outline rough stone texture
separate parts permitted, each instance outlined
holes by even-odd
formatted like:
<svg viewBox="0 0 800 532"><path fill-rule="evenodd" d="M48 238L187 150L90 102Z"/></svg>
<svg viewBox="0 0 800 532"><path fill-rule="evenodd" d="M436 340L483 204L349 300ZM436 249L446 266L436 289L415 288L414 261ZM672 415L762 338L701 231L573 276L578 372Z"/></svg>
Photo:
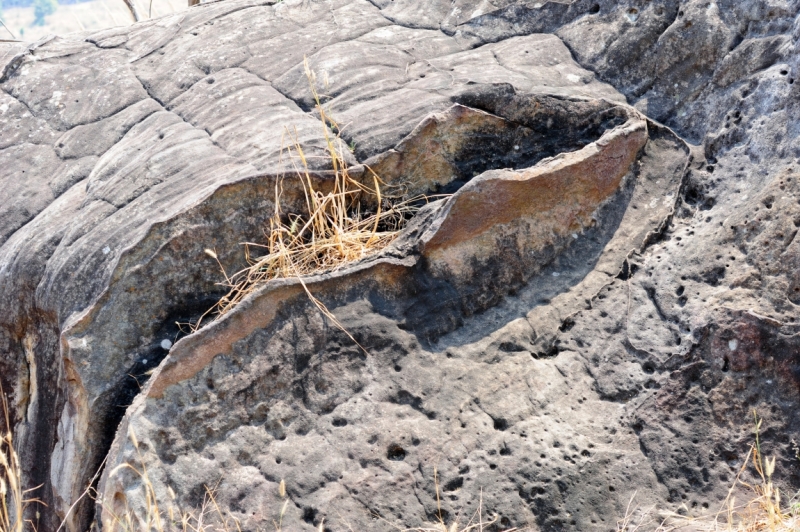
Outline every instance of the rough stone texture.
<svg viewBox="0 0 800 532"><path fill-rule="evenodd" d="M30 509L38 531L53 531L64 517L70 531L109 524L103 506L87 501L65 516L107 455L109 463L99 487L106 505L142 506L141 484L116 464L145 461L158 494L184 509L200 507L204 485L218 485L217 501L250 529L271 527L282 506L276 484L285 478L290 502L283 522L292 529L372 529L418 524L437 519L435 467L448 520L472 515L479 502L505 527L529 525L540 530L613 528L635 491L642 507L712 509L723 498L751 440L751 408L764 417L763 446L778 457L778 481L784 486L800 486L799 353L800 256L795 239L800 221L800 83L800 2L780 0L433 1L397 0L262 1L226 0L127 28L43 40L27 48L0 42L0 372L28 485L46 505ZM271 212L275 181L290 165L280 148L293 137L304 147L320 187L327 182L323 129L314 112L302 59L306 55L352 153L346 156L356 175L366 175L359 162L378 169L390 184L412 183L411 192L457 192L451 199L430 204L385 254L307 282L368 353L320 316L296 281L264 286L232 314L177 342L168 355L160 343L182 336L176 324L196 318L222 294L217 267L202 250L213 247L229 272L244 264L239 242L258 239ZM625 129L647 132L643 148L609 175L591 157L606 154ZM584 161L602 178L615 177L591 196L586 173L562 171ZM299 188L286 182L288 204L300 205ZM459 249L452 238L469 230Z"/></svg>

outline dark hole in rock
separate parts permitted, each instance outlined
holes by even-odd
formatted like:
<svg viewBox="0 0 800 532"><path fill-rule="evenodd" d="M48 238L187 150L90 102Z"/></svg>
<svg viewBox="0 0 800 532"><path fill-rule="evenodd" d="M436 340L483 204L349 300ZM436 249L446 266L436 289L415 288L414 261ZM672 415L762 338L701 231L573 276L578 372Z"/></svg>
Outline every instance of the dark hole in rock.
<svg viewBox="0 0 800 532"><path fill-rule="evenodd" d="M436 413L432 411L428 410L423 407L423 402L421 398L416 396L405 390L400 390L397 394L394 400L395 404L407 405L419 412L425 415L430 419L436 419Z"/></svg>
<svg viewBox="0 0 800 532"><path fill-rule="evenodd" d="M702 275L702 280L707 284L714 287L718 286L721 280L725 277L726 273L724 266L717 266Z"/></svg>
<svg viewBox="0 0 800 532"><path fill-rule="evenodd" d="M346 419L342 418L334 418L332 421L332 425L335 427L343 427L347 425L348 423Z"/></svg>
<svg viewBox="0 0 800 532"><path fill-rule="evenodd" d="M598 13L600 11L600 7L599 4L595 4L589 9L589 13L594 14Z"/></svg>
<svg viewBox="0 0 800 532"><path fill-rule="evenodd" d="M307 523L313 525L317 514L317 510L311 507L305 507L303 510L302 519Z"/></svg>
<svg viewBox="0 0 800 532"><path fill-rule="evenodd" d="M403 447L397 444L391 444L387 450L387 458L392 461L403 461L406 456L406 452Z"/></svg>
<svg viewBox="0 0 800 532"><path fill-rule="evenodd" d="M504 431L508 428L508 424L506 420L501 418L498 418L493 420L493 428L496 430L500 431Z"/></svg>
<svg viewBox="0 0 800 532"><path fill-rule="evenodd" d="M790 285L787 295L787 297L793 304L800 304L800 284L796 281Z"/></svg>
<svg viewBox="0 0 800 532"><path fill-rule="evenodd" d="M93 466L93 470L99 468L103 453L110 447L126 409L130 405L149 379L151 370L158 366L168 353L166 341L171 344L184 333L182 329L183 325L200 316L211 304L207 298L189 300L182 306L168 311L153 335L152 344L142 346L138 352L133 353L135 362L127 369L122 377L103 394L98 397L96 404L98 411L104 413L103 418L97 421L97 426L106 428L99 436L97 448L105 451L98 456L98 462Z"/></svg>
<svg viewBox="0 0 800 532"><path fill-rule="evenodd" d="M451 492L455 491L459 489L463 486L464 481L463 477L459 476L444 484L443 488L442 488L444 492Z"/></svg>
<svg viewBox="0 0 800 532"><path fill-rule="evenodd" d="M501 343L497 348L501 351L510 353L515 352L524 351L527 349L518 342L514 341L506 341Z"/></svg>
<svg viewBox="0 0 800 532"><path fill-rule="evenodd" d="M638 271L638 265L634 264L627 260L625 260L622 265L620 272L617 276L620 280L627 280L634 274Z"/></svg>

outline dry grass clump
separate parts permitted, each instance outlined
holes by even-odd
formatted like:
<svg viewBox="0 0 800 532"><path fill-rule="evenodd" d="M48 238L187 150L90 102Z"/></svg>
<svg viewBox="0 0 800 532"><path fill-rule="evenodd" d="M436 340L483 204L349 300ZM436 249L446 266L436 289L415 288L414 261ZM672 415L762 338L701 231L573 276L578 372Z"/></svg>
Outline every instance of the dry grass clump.
<svg viewBox="0 0 800 532"><path fill-rule="evenodd" d="M23 517L25 508L33 501L25 498L26 491L22 487L22 480L21 469L17 454L13 445L13 440L6 399L2 386L0 386L0 397L2 397L2 405L5 416L5 425L6 431L0 439L0 532L22 532L26 526Z"/></svg>
<svg viewBox="0 0 800 532"><path fill-rule="evenodd" d="M109 478L123 471L130 471L140 479L141 488L144 492L144 509L139 511L130 508L125 497L111 502L100 500L103 514L110 519L112 532L241 532L238 520L231 515L226 515L218 505L215 496L215 488L205 487L204 499L198 512L180 511L175 506L176 495L171 488L167 488L170 501L160 501L150 477L145 463L139 449L139 443L133 431L129 430L128 437L136 450L139 466L127 462L119 465L109 473Z"/></svg>
<svg viewBox="0 0 800 532"><path fill-rule="evenodd" d="M426 526L407 528L399 527L374 513L374 517L383 521L392 528L400 532L485 532L489 530L496 531L500 516L496 514L485 515L483 503L483 491L481 490L478 503L478 507L465 523L462 523L462 518L460 512L447 524L442 510L438 469L434 466L434 478L437 508L437 521ZM515 527L499 529L503 532L533 532L534 528L530 527L520 528Z"/></svg>
<svg viewBox="0 0 800 532"><path fill-rule="evenodd" d="M789 501L783 501L779 490L773 483L776 461L775 457L769 458L762 454L760 442L761 421L754 410L755 438L721 508L716 514L696 517L689 517L672 513L663 514L661 522L656 522L651 514L652 509L641 512L642 516L636 523L630 504L624 518L618 522L617 528L618 532L632 532L642 530L654 530L658 532L670 532L676 530L727 532L800 532L800 492L796 493ZM749 490L752 494L744 504L737 504L734 492L739 486ZM741 479L750 463L755 471L758 483L750 484Z"/></svg>
<svg viewBox="0 0 800 532"><path fill-rule="evenodd" d="M230 276L222 269L229 292L193 326L198 329L203 318L211 312L219 317L230 311L258 286L273 279L284 278L299 278L331 271L380 251L395 239L406 222L417 209L414 205L422 198L403 199L382 195L380 178L368 168L372 182L366 185L350 177L343 155L347 148L340 137L341 129L325 110L316 87L316 79L306 60L305 69L320 119L333 174L332 190L323 193L314 183L305 153L297 140L296 133L288 132L289 144L284 143L284 150L292 164L295 173L276 181L274 196L275 211L270 219L265 244L244 243L248 267ZM283 179L298 179L302 187L306 200L303 214L284 212L282 204ZM253 248L265 250L265 255L253 256ZM312 295L308 294L326 315L330 315ZM209 255L217 259L216 251L206 249ZM331 129L340 132L333 136Z"/></svg>

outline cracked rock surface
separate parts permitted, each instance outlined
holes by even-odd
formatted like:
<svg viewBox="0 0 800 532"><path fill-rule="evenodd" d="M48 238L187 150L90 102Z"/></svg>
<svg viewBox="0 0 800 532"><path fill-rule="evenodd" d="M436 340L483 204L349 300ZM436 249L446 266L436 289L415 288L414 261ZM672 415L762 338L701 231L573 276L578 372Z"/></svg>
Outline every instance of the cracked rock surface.
<svg viewBox="0 0 800 532"><path fill-rule="evenodd" d="M207 486L217 486L216 501L248 531L272 527L284 503L277 485L286 480L286 530L375 530L459 519L463 525L480 506L503 528L613 530L635 492L638 506L667 510L715 508L725 496L752 439L752 409L764 418L761 445L778 458L778 485L800 487L800 252L796 238L800 220L800 3L796 0L623 0L552 2L517 0L295 0L275 1L225 0L134 26L0 46L0 375L28 487L46 504L29 510L37 530L111 528L109 511L145 505L141 480L119 464L146 465L156 494L169 507L198 511ZM289 138L302 146L318 186L329 184L325 138L303 65L305 56L340 127L354 176L366 179L366 165L409 192L454 194L425 206L391 247L365 261L305 281L364 350L319 313L296 280L274 281L260 288L233 312L186 337L176 324L196 319L223 294L218 266L203 250L214 249L227 272L245 266L240 242L259 240L273 211L274 186L291 164L282 149ZM86 499L71 509L106 458L97 505ZM285 202L301 210L302 188L285 178Z"/></svg>

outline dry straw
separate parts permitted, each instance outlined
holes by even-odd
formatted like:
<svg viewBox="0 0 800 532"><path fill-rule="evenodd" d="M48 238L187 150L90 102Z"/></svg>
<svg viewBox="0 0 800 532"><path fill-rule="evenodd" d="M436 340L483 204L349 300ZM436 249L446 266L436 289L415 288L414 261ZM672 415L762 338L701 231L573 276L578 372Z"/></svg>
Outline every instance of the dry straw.
<svg viewBox="0 0 800 532"><path fill-rule="evenodd" d="M27 509L31 504L44 504L38 498L28 498L28 494L36 491L41 485L28 489L23 489L23 479L21 465L14 444L6 396L1 381L0 383L0 405L3 410L5 425L5 434L0 435L0 532L22 532L27 529L35 529L35 524L24 517ZM30 339L26 338L26 347L31 348ZM38 511L35 517L39 517Z"/></svg>
<svg viewBox="0 0 800 532"><path fill-rule="evenodd" d="M109 473L109 478L126 471L132 472L140 481L140 485L144 492L144 510L137 511L129 507L126 499L108 504L104 501L100 500L104 518L109 520L112 532L241 532L238 519L230 514L226 515L216 501L216 487L204 486L205 490L204 499L198 512L178 510L175 505L177 496L171 487L167 487L169 501L159 500L144 459L140 452L139 442L133 430L129 428L128 437L136 452L139 466L127 462L119 465ZM166 502L167 510L162 509Z"/></svg>
<svg viewBox="0 0 800 532"><path fill-rule="evenodd" d="M308 290L303 277L332 271L349 263L360 260L381 250L394 240L406 222L416 210L415 204L424 198L403 199L382 194L380 178L368 168L368 185L351 177L343 153L347 148L340 137L341 129L324 108L316 86L316 76L305 60L304 65L320 120L333 175L332 189L326 192L321 191L309 169L307 157L294 132L287 130L283 150L288 156L293 168L293 174L276 181L274 192L275 209L265 233L266 243L244 243L248 267L230 276L226 274L214 250L207 249L206 253L216 260L223 272L228 293L194 325L194 331L199 328L203 319L212 312L218 318L230 311L259 286L273 279L298 278L311 299L324 314L341 327L329 311ZM305 201L303 214L283 212L283 179L297 179L301 184ZM266 254L254 256L255 249L265 250Z"/></svg>
<svg viewBox="0 0 800 532"><path fill-rule="evenodd" d="M670 513L663 514L660 523L656 523L652 516L652 509L643 512L640 520L634 519L631 509L632 501L624 518L618 522L617 532L632 532L642 530L654 530L658 532L669 532L679 530L690 530L700 532L800 532L800 491L787 503L782 502L780 490L773 483L776 461L775 457L769 458L762 454L760 435L762 421L754 409L755 442L751 447L722 505L716 514L694 517ZM734 493L741 486L752 492L746 503L737 505ZM757 483L752 484L744 481L742 477L750 463L756 473Z"/></svg>
<svg viewBox="0 0 800 532"><path fill-rule="evenodd" d="M0 532L21 532L26 528L23 516L25 508L33 501L25 499L26 492L22 487L22 478L21 469L17 454L13 445L13 439L5 394L0 383L0 395L5 416L5 433L0 441Z"/></svg>

